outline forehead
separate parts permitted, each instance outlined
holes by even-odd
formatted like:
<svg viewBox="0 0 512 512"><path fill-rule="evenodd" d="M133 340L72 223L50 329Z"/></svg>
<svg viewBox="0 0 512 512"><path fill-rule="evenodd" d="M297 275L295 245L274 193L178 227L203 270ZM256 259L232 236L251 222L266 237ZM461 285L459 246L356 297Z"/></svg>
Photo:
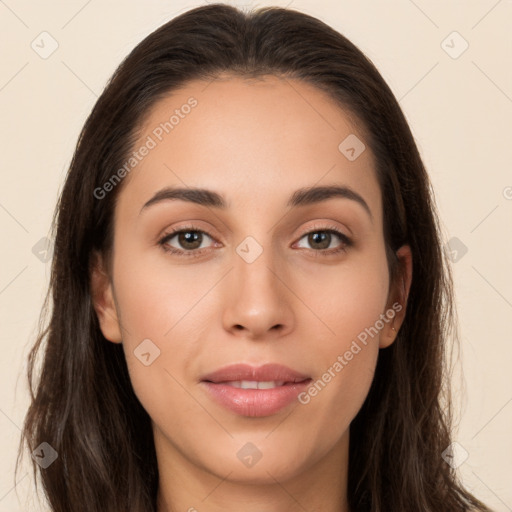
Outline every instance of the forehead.
<svg viewBox="0 0 512 512"><path fill-rule="evenodd" d="M359 154L365 138L349 113L344 110L326 93L303 81L268 76L256 79L224 76L212 81L192 81L158 101L146 116L133 150L143 154L128 173L119 202L139 206L160 188L167 186L198 187L216 190L225 195L230 205L267 202L286 198L298 188L337 183L349 186L365 196L375 209L380 210L380 193L374 169L373 157L367 145L356 159L347 159L346 146L353 146ZM150 149L138 151L145 146Z"/></svg>

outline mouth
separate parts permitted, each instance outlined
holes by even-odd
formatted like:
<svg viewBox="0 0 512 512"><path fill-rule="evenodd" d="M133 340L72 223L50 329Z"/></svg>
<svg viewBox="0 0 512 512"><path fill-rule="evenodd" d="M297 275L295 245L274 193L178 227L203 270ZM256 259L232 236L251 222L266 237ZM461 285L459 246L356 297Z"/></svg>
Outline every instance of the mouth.
<svg viewBox="0 0 512 512"><path fill-rule="evenodd" d="M250 417L261 417L274 415L286 408L296 401L299 394L306 389L312 379L308 376L281 365L273 364L267 364L259 367L255 367L247 365L233 365L225 367L203 377L201 383L210 399L225 408L238 415Z"/></svg>
<svg viewBox="0 0 512 512"><path fill-rule="evenodd" d="M273 389L282 386L287 383L283 381L253 381L244 380L240 381L229 381L222 383L235 388L244 389Z"/></svg>

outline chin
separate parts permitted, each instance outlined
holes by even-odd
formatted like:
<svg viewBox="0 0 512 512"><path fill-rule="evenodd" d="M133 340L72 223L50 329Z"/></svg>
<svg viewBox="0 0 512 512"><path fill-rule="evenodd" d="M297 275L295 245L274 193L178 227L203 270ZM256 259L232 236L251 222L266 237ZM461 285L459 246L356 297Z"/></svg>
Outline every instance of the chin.
<svg viewBox="0 0 512 512"><path fill-rule="evenodd" d="M232 451L212 454L209 461L203 460L204 465L209 467L209 471L221 478L234 482L257 485L268 484L275 484L276 480L282 482L289 480L306 471L315 463L317 458L312 454L308 456L304 451L304 446L299 450L300 443L292 443L289 449L270 443L261 443L259 448L249 442L243 443L236 443L236 449ZM219 461L212 465L212 460Z"/></svg>

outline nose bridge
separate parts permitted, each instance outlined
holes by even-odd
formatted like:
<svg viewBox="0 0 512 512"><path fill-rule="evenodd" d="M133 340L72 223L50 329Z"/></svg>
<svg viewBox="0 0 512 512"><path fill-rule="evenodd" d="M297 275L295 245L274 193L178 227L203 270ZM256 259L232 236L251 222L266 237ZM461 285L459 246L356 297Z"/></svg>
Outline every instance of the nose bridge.
<svg viewBox="0 0 512 512"><path fill-rule="evenodd" d="M252 299L257 301L259 296L264 295L268 295L267 300L273 295L280 294L277 288L276 277L271 269L275 267L277 255L274 254L270 241L265 239L265 246L252 236L248 236L235 248L234 263L234 276L237 286L240 286L244 291L255 295Z"/></svg>
<svg viewBox="0 0 512 512"><path fill-rule="evenodd" d="M278 325L282 331L286 327L290 327L293 317L290 305L287 300L285 289L276 274L275 268L279 266L277 260L279 256L275 254L268 239L264 246L253 237L248 236L236 247L233 256L233 269L229 284L227 305L224 315L227 329L242 327L252 332L253 336L261 335Z"/></svg>

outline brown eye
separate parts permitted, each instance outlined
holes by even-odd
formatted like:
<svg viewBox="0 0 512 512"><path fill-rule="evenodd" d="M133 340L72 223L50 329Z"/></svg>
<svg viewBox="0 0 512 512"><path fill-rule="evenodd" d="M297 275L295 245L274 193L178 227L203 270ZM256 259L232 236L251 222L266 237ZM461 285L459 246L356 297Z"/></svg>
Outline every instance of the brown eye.
<svg viewBox="0 0 512 512"><path fill-rule="evenodd" d="M320 249L325 249L329 248L331 241L332 236L331 233L325 232L316 232L308 234L308 242L313 248Z"/></svg>
<svg viewBox="0 0 512 512"><path fill-rule="evenodd" d="M159 243L166 250L175 253L182 253L186 255L192 255L187 253L192 253L208 247L209 246L204 244L208 239L212 240L212 238L202 230L188 228L184 229L176 230L163 237Z"/></svg>
<svg viewBox="0 0 512 512"><path fill-rule="evenodd" d="M351 241L345 234L333 229L319 229L306 233L301 239L307 239L307 243L309 247L304 247L318 252L323 251L331 253L343 250L347 247L351 245ZM336 244L336 239L338 239L338 244ZM334 242L334 248L332 245Z"/></svg>
<svg viewBox="0 0 512 512"><path fill-rule="evenodd" d="M202 237L202 233L195 231L182 231L176 235L179 246L182 248L191 250L200 248L203 236Z"/></svg>

